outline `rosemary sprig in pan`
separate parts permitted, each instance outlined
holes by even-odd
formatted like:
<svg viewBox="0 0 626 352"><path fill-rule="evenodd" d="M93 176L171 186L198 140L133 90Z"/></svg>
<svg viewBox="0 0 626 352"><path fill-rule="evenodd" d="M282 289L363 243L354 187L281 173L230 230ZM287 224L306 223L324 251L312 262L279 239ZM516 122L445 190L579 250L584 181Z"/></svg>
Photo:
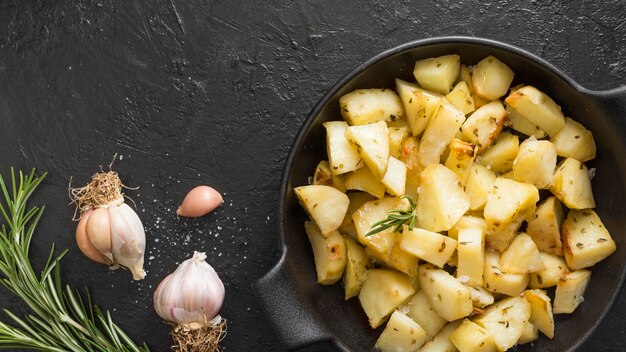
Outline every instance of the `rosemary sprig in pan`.
<svg viewBox="0 0 626 352"><path fill-rule="evenodd" d="M109 312L102 312L98 307L93 305L87 293L85 303L79 293L67 285L62 284L60 274L60 261L67 251L55 256L55 249L53 244L48 259L38 276L28 257L31 240L37 224L45 209L36 207L27 208L27 201L46 175L35 177L35 170L25 176L21 171L17 176L12 168L9 185L0 175L0 186L4 199L0 204L0 212L4 219L4 223L0 228L0 282L27 305L33 312L23 317L19 317L5 309L5 313L14 321L13 326L0 321L0 348L11 348L58 352L65 351L88 352L137 352L150 351L146 345L139 347L113 322Z"/></svg>
<svg viewBox="0 0 626 352"><path fill-rule="evenodd" d="M393 232L400 232L404 224L407 224L410 230L414 230L416 219L416 203L410 196L404 195L400 197L406 199L410 202L410 209L405 211L403 210L397 209L389 211L387 218L373 224L371 230L364 236L368 237L383 231L389 228L393 228Z"/></svg>

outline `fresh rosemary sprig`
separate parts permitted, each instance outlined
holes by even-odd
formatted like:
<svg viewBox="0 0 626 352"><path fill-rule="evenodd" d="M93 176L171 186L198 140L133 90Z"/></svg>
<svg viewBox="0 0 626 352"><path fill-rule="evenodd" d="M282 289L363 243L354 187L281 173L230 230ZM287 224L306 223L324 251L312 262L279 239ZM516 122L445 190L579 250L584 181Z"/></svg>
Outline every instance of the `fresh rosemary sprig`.
<svg viewBox="0 0 626 352"><path fill-rule="evenodd" d="M146 352L150 350L145 344L139 348L113 321L108 311L103 313L97 306L92 305L88 292L85 303L79 292L61 282L59 262L67 251L55 256L55 249L53 244L47 262L38 276L28 257L30 243L37 224L45 209L34 207L27 210L27 201L46 175L35 177L35 170L26 176L21 172L17 176L11 168L11 179L8 185L0 174L0 185L5 201L0 203L0 210L5 222L0 228L0 282L27 305L33 312L21 318L5 309L5 313L15 322L13 326L0 321L0 349L9 348L28 349L57 352L65 351L88 352Z"/></svg>
<svg viewBox="0 0 626 352"><path fill-rule="evenodd" d="M402 225L407 224L411 231L415 227L416 215L416 205L414 200L410 196L404 195L400 197L406 199L410 202L410 209L406 211L398 209L392 210L388 212L388 217L373 224L371 230L364 236L368 237L383 231L389 228L394 228L393 232L398 232L402 229Z"/></svg>

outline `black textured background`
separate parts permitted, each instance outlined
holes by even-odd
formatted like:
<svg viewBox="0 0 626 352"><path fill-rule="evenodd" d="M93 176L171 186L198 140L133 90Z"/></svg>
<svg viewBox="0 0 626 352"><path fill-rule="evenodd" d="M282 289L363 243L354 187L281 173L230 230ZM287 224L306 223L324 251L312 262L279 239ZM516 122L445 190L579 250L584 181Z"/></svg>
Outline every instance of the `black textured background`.
<svg viewBox="0 0 626 352"><path fill-rule="evenodd" d="M71 251L63 262L64 279L73 285L90 287L95 301L108 310L136 341L146 341L155 352L169 349L168 329L152 311L151 295L157 283L195 250L205 251L227 286L227 297L222 313L230 321L229 332L223 344L225 351L283 351L249 286L278 260L275 221L279 176L290 146L304 118L315 103L335 81L378 52L410 40L441 35L473 35L501 40L522 47L548 60L588 88L607 89L624 84L626 76L626 8L624 0L590 1L383 1L258 1L240 0L66 1L0 0L0 172L5 175L10 165L23 169L35 167L50 174L35 201L48 207L33 246L33 256L39 264L52 242ZM146 280L133 283L128 272L112 272L85 259L74 246L72 208L67 206L67 186L70 175L81 184L101 165L107 165L114 153L121 155L115 166L127 184L141 189L129 192L147 229ZM199 183L208 183L223 192L226 202L216 213L198 220L177 219L175 209L187 190ZM582 351L626 351L626 296L622 297ZM19 302L1 288L0 305L23 313Z"/></svg>

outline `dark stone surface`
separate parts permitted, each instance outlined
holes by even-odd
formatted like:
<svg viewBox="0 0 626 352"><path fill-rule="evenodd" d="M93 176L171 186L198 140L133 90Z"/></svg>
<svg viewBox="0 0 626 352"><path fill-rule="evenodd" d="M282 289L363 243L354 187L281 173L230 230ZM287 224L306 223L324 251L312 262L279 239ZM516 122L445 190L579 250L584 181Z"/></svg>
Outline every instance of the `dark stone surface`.
<svg viewBox="0 0 626 352"><path fill-rule="evenodd" d="M413 39L454 34L488 37L520 46L548 60L588 88L605 89L622 85L626 77L626 5L622 0L533 2L499 1L472 2L346 1L255 2L246 0L64 1L0 1L0 170L5 176L9 165L24 169L35 167L50 174L34 201L48 206L32 249L34 261L41 264L51 242L70 251L63 263L63 276L71 285L89 287L97 304L112 310L113 316L136 341L146 341L154 351L166 351L169 345L168 329L152 311L151 295L157 283L195 250L208 251L209 261L223 277L228 292L222 314L230 320L229 333L223 344L225 351L283 351L250 288L250 283L265 273L278 259L275 221L279 175L296 132L314 104L333 83L363 61L381 51ZM129 192L147 229L146 280L132 283L128 272L112 272L85 259L74 246L72 208L67 206L67 186L70 175L81 184L101 165L107 164L115 152L124 157L115 164L126 183L141 189ZM226 204L215 213L199 220L176 219L175 209L187 190L199 183L209 183L224 193ZM621 298L581 351L626 351L626 298ZM20 303L0 289L0 305L21 313Z"/></svg>

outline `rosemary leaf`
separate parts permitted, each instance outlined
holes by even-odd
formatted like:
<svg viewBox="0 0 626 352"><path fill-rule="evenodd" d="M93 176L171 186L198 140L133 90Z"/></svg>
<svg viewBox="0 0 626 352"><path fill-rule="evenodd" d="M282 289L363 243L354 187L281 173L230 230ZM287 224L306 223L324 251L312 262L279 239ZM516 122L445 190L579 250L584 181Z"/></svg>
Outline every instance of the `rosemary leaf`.
<svg viewBox="0 0 626 352"><path fill-rule="evenodd" d="M404 195L400 198L408 199L411 208L407 211L399 209L390 210L386 218L373 224L371 230L364 236L368 237L386 230L393 227L393 232L399 232L406 223L411 231L415 227L416 215L416 203L410 196Z"/></svg>

